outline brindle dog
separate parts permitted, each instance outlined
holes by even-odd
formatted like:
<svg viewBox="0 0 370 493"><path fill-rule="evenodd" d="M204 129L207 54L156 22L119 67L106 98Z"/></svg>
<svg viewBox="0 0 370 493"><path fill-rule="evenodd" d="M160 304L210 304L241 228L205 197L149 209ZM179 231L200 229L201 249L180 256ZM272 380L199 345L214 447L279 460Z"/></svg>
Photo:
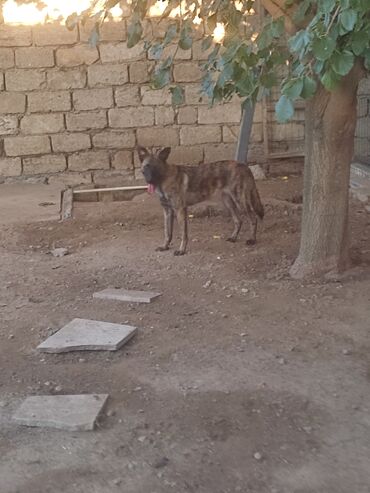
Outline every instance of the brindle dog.
<svg viewBox="0 0 370 493"><path fill-rule="evenodd" d="M234 229L228 241L235 242L242 226L242 213L246 215L251 227L251 237L245 242L248 246L256 243L257 215L261 220L264 215L264 211L252 172L247 165L233 161L223 161L195 166L185 166L173 165L166 163L172 148L166 147L154 153L139 145L137 149L141 165L141 169L146 181L151 189L159 194L161 204L164 210L164 231L165 240L162 247L157 248L157 252L168 250L172 240L174 216L175 212L182 232L182 240L179 250L174 251L175 255L185 255L188 240L187 207L208 199L217 191L221 191L222 199L225 207L230 211L234 224Z"/></svg>

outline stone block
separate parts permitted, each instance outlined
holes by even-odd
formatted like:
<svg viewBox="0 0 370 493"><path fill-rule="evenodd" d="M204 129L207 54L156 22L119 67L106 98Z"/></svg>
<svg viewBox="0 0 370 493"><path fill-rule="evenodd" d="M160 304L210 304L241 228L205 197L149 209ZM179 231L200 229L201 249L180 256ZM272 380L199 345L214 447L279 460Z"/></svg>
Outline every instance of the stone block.
<svg viewBox="0 0 370 493"><path fill-rule="evenodd" d="M115 96L115 101L116 105L120 107L133 106L138 106L140 103L139 86L126 85L122 87L116 88L114 92Z"/></svg>
<svg viewBox="0 0 370 493"><path fill-rule="evenodd" d="M32 175L52 173L56 173L65 171L66 167L66 157L62 155L49 154L49 155L38 156L36 157L28 157L23 159L23 174L28 175Z"/></svg>
<svg viewBox="0 0 370 493"><path fill-rule="evenodd" d="M193 144L216 143L221 141L221 129L219 126L209 125L204 125L200 126L185 126L180 129L180 136L181 144L188 145Z"/></svg>
<svg viewBox="0 0 370 493"><path fill-rule="evenodd" d="M149 82L150 78L150 71L153 65L150 63L142 61L134 62L130 63L129 68L129 79L131 83L144 83Z"/></svg>
<svg viewBox="0 0 370 493"><path fill-rule="evenodd" d="M239 125L226 125L222 127L223 138L223 142L228 143L237 142L239 134L240 129ZM251 138L251 142L262 142L263 138L263 130L262 123L254 123L252 127Z"/></svg>
<svg viewBox="0 0 370 493"><path fill-rule="evenodd" d="M113 109L109 110L108 114L110 126L113 128L132 128L150 126L154 125L154 112L153 108L137 107L134 112L131 108L121 108Z"/></svg>
<svg viewBox="0 0 370 493"><path fill-rule="evenodd" d="M304 135L305 129L304 124L296 122L294 124L290 123L286 124L278 124L280 123L271 124L271 140L279 142L282 141L295 141L304 140Z"/></svg>
<svg viewBox="0 0 370 493"><path fill-rule="evenodd" d="M66 48L61 48L56 51L56 62L58 66L63 67L74 67L82 65L91 65L99 59L99 54L97 48L82 44L77 45L72 47Z"/></svg>
<svg viewBox="0 0 370 493"><path fill-rule="evenodd" d="M47 87L52 90L63 90L83 88L86 86L87 77L85 68L81 67L80 68L74 69L57 68L53 70L47 71Z"/></svg>
<svg viewBox="0 0 370 493"><path fill-rule="evenodd" d="M189 106L190 107L187 107L179 108L177 118L178 123L181 124L193 124L197 122L198 114L197 108Z"/></svg>
<svg viewBox="0 0 370 493"><path fill-rule="evenodd" d="M0 24L0 47L9 47L28 46L32 44L32 35L31 28L27 26L13 26L4 24Z"/></svg>
<svg viewBox="0 0 370 493"><path fill-rule="evenodd" d="M125 42L121 43L105 43L100 45L100 56L102 63L117 63L141 59L144 55L143 47L143 43L138 43L134 48L128 48L126 43Z"/></svg>
<svg viewBox="0 0 370 493"><path fill-rule="evenodd" d="M174 80L177 82L193 82L201 80L202 73L198 64L193 62L185 62L183 63L178 63L174 65L173 72Z"/></svg>
<svg viewBox="0 0 370 493"><path fill-rule="evenodd" d="M192 52L193 54L193 59L196 60L207 60L208 57L213 50L215 45L213 44L212 43L211 47L206 50L202 50L202 40L198 40L193 42Z"/></svg>
<svg viewBox="0 0 370 493"><path fill-rule="evenodd" d="M25 95L16 93L6 92L0 92L0 106L2 114L7 114L24 113L26 108L26 99Z"/></svg>
<svg viewBox="0 0 370 493"><path fill-rule="evenodd" d="M6 71L5 75L5 79L6 87L8 91L28 91L39 90L44 88L46 84L46 75L43 71L35 69L14 69Z"/></svg>
<svg viewBox="0 0 370 493"><path fill-rule="evenodd" d="M91 173L66 172L65 172L57 175L52 175L48 177L48 183L51 185L57 185L63 188L71 186L76 186L88 184L92 183L92 178Z"/></svg>
<svg viewBox="0 0 370 493"><path fill-rule="evenodd" d="M5 152L7 156L23 156L28 155L43 154L47 153L51 151L49 137L45 136L19 136L17 137L6 137L4 140L4 144Z"/></svg>
<svg viewBox="0 0 370 493"><path fill-rule="evenodd" d="M160 126L173 125L175 120L175 112L172 106L158 106L160 107L155 107L155 124Z"/></svg>
<svg viewBox="0 0 370 493"><path fill-rule="evenodd" d="M14 51L10 48L0 48L0 69L5 70L14 67L15 60L14 55Z"/></svg>
<svg viewBox="0 0 370 493"><path fill-rule="evenodd" d="M179 136L177 128L168 127L164 128L156 127L151 127L149 128L139 128L137 131L137 140L140 145L147 146L162 146L162 147L174 145L179 145Z"/></svg>
<svg viewBox="0 0 370 493"><path fill-rule="evenodd" d="M74 152L91 148L91 142L89 134L79 133L67 134L69 133L64 133L60 134L51 136L52 144L52 148L54 152Z"/></svg>
<svg viewBox="0 0 370 493"><path fill-rule="evenodd" d="M100 299L114 300L127 302L140 303L150 303L162 294L158 292L144 291L127 290L123 289L108 288L104 290L93 294L93 298Z"/></svg>
<svg viewBox="0 0 370 493"><path fill-rule="evenodd" d="M161 89L152 89L146 86L141 87L142 105L151 105L155 106L164 105L171 105L172 101L171 94L168 87Z"/></svg>
<svg viewBox="0 0 370 493"><path fill-rule="evenodd" d="M17 67L22 68L33 68L54 67L54 53L51 48L37 47L28 47L26 48L19 48L15 50L15 62Z"/></svg>
<svg viewBox="0 0 370 493"><path fill-rule="evenodd" d="M18 176L22 174L22 166L21 159L19 158L0 158L0 176L10 177L14 176Z"/></svg>
<svg viewBox="0 0 370 493"><path fill-rule="evenodd" d="M366 78L364 78L359 82L358 93L359 96L363 95L367 95L366 96L370 94L370 78L369 76ZM1 36L0 34L0 38L1 40Z"/></svg>
<svg viewBox="0 0 370 493"><path fill-rule="evenodd" d="M117 131L108 130L95 134L92 138L93 146L99 148L133 148L135 145L135 136L134 131Z"/></svg>
<svg viewBox="0 0 370 493"><path fill-rule="evenodd" d="M202 124L227 123L239 123L241 118L241 104L226 104L218 104L210 108L208 107L200 107L198 111L198 123Z"/></svg>
<svg viewBox="0 0 370 493"><path fill-rule="evenodd" d="M15 116L5 115L1 115L0 113L0 135L11 135L17 133L18 127L18 118Z"/></svg>
<svg viewBox="0 0 370 493"><path fill-rule="evenodd" d="M59 113L55 114L40 114L26 115L21 118L20 126L22 133L31 135L38 134L49 134L61 132L64 130L64 121L63 114Z"/></svg>
<svg viewBox="0 0 370 493"><path fill-rule="evenodd" d="M213 162L223 160L233 160L235 157L236 144L230 143L231 144L226 144L206 145L204 148L204 162Z"/></svg>
<svg viewBox="0 0 370 493"><path fill-rule="evenodd" d="M184 87L185 89L185 103L188 105L201 105L208 104L208 102L207 97L200 92L200 85L198 84L189 84Z"/></svg>
<svg viewBox="0 0 370 493"><path fill-rule="evenodd" d="M99 42L112 41L122 41L126 40L127 33L126 32L126 26L124 21L119 21L107 20L100 26L99 33ZM94 26L94 21L91 19L83 26L80 25L80 41L85 42L89 42L92 30Z"/></svg>
<svg viewBox="0 0 370 493"><path fill-rule="evenodd" d="M76 29L69 31L64 24L63 26L57 22L48 24L35 26L34 25L33 29L33 38L35 46L62 45L70 45L76 43L78 40L78 30Z"/></svg>
<svg viewBox="0 0 370 493"><path fill-rule="evenodd" d="M68 111L71 109L71 102L70 93L67 91L62 91L54 92L45 91L41 92L36 92L28 94L28 108L29 112L33 113L38 112L42 113L43 112Z"/></svg>
<svg viewBox="0 0 370 493"><path fill-rule="evenodd" d="M83 131L95 129L102 129L107 127L107 116L106 111L87 111L79 113L68 113L66 116L66 121L67 129L71 131Z"/></svg>
<svg viewBox="0 0 370 493"><path fill-rule="evenodd" d="M89 320L76 318L74 319L58 331L47 339L36 348L42 352L58 353L81 350L106 350L113 351L117 350L136 334L137 329L131 326L93 320Z"/></svg>
<svg viewBox="0 0 370 493"><path fill-rule="evenodd" d="M17 423L24 426L52 428L67 431L86 431L93 430L95 426L97 418L102 411L108 398L108 394L84 394L80 395L64 395L42 396L33 396L26 398L13 416L13 420Z"/></svg>
<svg viewBox="0 0 370 493"><path fill-rule="evenodd" d="M121 150L114 155L112 161L112 167L115 169L122 169L129 170L133 169L133 159L132 152L127 150Z"/></svg>
<svg viewBox="0 0 370 493"><path fill-rule="evenodd" d="M128 81L128 69L126 64L105 64L103 65L93 65L88 68L88 83L90 87L95 86L102 86L106 85L113 86L126 84Z"/></svg>
<svg viewBox="0 0 370 493"><path fill-rule="evenodd" d="M85 171L97 169L110 169L110 161L108 151L87 151L74 154L68 157L68 171Z"/></svg>
<svg viewBox="0 0 370 493"><path fill-rule="evenodd" d="M113 106L113 93L112 88L100 88L98 89L85 89L77 90L73 92L73 105L76 110L91 110L109 108Z"/></svg>
<svg viewBox="0 0 370 493"><path fill-rule="evenodd" d="M172 147L170 155L168 161L170 164L185 165L195 165L199 164L203 162L203 146L197 145L185 146L181 145L183 146Z"/></svg>

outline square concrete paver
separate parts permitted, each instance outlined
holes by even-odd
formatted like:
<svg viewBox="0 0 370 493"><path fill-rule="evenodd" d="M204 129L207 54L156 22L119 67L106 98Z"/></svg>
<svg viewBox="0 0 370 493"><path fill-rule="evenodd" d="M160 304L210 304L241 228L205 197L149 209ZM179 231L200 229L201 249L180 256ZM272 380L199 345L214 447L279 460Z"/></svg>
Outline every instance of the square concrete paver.
<svg viewBox="0 0 370 493"><path fill-rule="evenodd" d="M93 298L115 300L124 301L128 302L149 303L154 299L162 295L161 293L148 291L140 291L120 289L115 289L108 288L104 290L93 294Z"/></svg>
<svg viewBox="0 0 370 493"><path fill-rule="evenodd" d="M45 427L73 431L84 431L93 430L95 425L96 420L105 405L108 398L108 394L87 394L85 395L66 395L44 396L33 396L26 398L19 408L13 416L13 420L22 425L33 427Z"/></svg>
<svg viewBox="0 0 370 493"><path fill-rule="evenodd" d="M137 331L136 327L92 320L88 320L76 318L62 328L43 342L36 348L43 352L57 353L80 350L105 350L114 351L118 349L133 336Z"/></svg>

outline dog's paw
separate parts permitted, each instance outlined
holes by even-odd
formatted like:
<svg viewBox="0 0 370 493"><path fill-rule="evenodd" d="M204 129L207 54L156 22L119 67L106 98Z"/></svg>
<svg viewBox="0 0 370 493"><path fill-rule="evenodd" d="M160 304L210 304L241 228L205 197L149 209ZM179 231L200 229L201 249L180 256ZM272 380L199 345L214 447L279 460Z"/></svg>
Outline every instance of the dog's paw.
<svg viewBox="0 0 370 493"><path fill-rule="evenodd" d="M246 245L251 246L256 244L256 240L254 239L249 239L246 241Z"/></svg>
<svg viewBox="0 0 370 493"><path fill-rule="evenodd" d="M233 237L230 237L225 240L232 243L234 243L238 240L237 239Z"/></svg>
<svg viewBox="0 0 370 493"><path fill-rule="evenodd" d="M185 254L185 252L181 250L177 250L175 251L174 252L174 256L181 256Z"/></svg>
<svg viewBox="0 0 370 493"><path fill-rule="evenodd" d="M168 251L169 249L169 247L159 246L161 247L158 247L154 250L157 252L161 252Z"/></svg>

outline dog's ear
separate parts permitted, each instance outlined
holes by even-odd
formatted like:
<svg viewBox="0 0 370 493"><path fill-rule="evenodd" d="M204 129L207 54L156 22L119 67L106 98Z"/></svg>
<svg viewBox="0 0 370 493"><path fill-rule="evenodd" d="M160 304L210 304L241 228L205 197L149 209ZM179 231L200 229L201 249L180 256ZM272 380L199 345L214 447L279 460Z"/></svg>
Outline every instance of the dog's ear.
<svg viewBox="0 0 370 493"><path fill-rule="evenodd" d="M138 145L137 148L138 155L141 162L147 157L149 153L147 149L145 147Z"/></svg>
<svg viewBox="0 0 370 493"><path fill-rule="evenodd" d="M168 158L171 151L171 148L169 147L165 147L157 152L157 155L160 160L164 162L166 162Z"/></svg>

